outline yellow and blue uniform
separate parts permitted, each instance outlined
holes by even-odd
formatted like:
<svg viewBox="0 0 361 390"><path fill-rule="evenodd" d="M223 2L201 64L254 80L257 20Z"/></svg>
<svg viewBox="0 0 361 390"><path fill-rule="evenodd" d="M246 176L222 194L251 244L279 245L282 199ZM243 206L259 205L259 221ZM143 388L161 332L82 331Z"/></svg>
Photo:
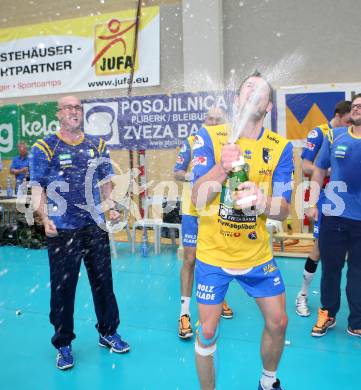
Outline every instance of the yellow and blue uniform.
<svg viewBox="0 0 361 390"><path fill-rule="evenodd" d="M303 150L301 155L301 159L310 161L314 163L321 148L324 139L329 130L332 129L331 123L325 123L318 126L309 132L307 138L306 144ZM325 199L324 188L320 191L320 196L317 205L319 213L319 217L314 225L314 230L313 234L316 239L318 239L322 213L321 211L323 203ZM324 186L329 182L329 177L325 178Z"/></svg>
<svg viewBox="0 0 361 390"><path fill-rule="evenodd" d="M51 291L50 308L50 320L54 327L55 332L52 338L53 345L57 348L69 345L75 337L73 320L75 292L82 260L84 261L91 287L98 322L96 326L101 335L114 335L119 324L119 311L113 290L110 249L108 233L98 225L103 222L103 215L97 208L100 202L100 196L98 184L101 180L109 178L114 174L110 161L98 161L102 157L110 157L105 142L100 138L87 135L83 135L79 142L70 144L61 138L59 133L38 140L33 146L30 157L30 177L33 185L39 185L46 190L49 217L54 223L57 229L57 236L48 237L48 251L50 270Z"/></svg>
<svg viewBox="0 0 361 390"><path fill-rule="evenodd" d="M256 297L281 294L284 290L284 285L277 266L273 259L272 251L269 244L269 237L266 227L266 215L246 215L240 210L234 210L227 180L223 185L221 192L200 212L197 251L196 277L197 281L197 298L199 302L212 304L221 302L228 287L228 283L234 276L230 269L237 269L240 275L235 278L241 283L240 279L248 278L249 284L246 292ZM237 142L249 167L249 180L256 183L268 196L283 197L290 203L291 197L291 185L293 166L293 156L291 143L279 135L263 128L258 139L241 138ZM220 162L222 146L228 142L228 129L227 125L201 128L197 134L199 147L193 149L193 172L195 181L206 173L216 164ZM206 292L207 286L217 293L213 296ZM224 273L229 271L231 276L225 277Z"/></svg>
<svg viewBox="0 0 361 390"><path fill-rule="evenodd" d="M360 221L361 219L361 181L358 174L361 167L361 138L354 135L349 127L333 128L328 132L316 161L316 166L322 169L327 169L331 167L330 183L336 185L335 187L332 185L327 188L325 192L326 197L324 202L323 211L323 215L342 217ZM337 186L339 182L345 183L347 187Z"/></svg>
<svg viewBox="0 0 361 390"><path fill-rule="evenodd" d="M182 238L183 246L192 247L196 247L198 231L198 216L195 208L191 201L191 182L184 182L183 184L181 213L182 211ZM180 170L185 171L188 175L191 171L192 147L196 136L192 135L186 139L180 148L177 158L176 164L173 171L178 171Z"/></svg>
<svg viewBox="0 0 361 390"><path fill-rule="evenodd" d="M330 130L325 138L316 162L316 166L324 170L331 168L330 182L325 189L326 200L324 201L319 243L322 265L321 292L321 302L322 308L328 310L329 317L336 317L340 307L341 288L340 288L342 272L345 265L345 259L347 253L347 282L346 286L347 298L350 311L348 318L348 326L352 329L361 329L361 290L360 286L361 264L361 183L359 175L361 168L361 137L353 134L352 127L341 127Z"/></svg>
<svg viewBox="0 0 361 390"><path fill-rule="evenodd" d="M98 182L113 175L113 170L110 162L102 162L95 170L94 176L87 183L87 174L92 173L88 168L95 165L100 157L109 158L109 152L104 141L98 137L84 135L79 143L70 144L61 139L60 135L57 133L36 141L31 151L30 162L30 174L32 182L38 182L42 187L47 188L48 200L48 213L58 229L74 229L91 224L104 222L102 212L97 206L101 202ZM89 199L86 195L86 184L88 193L94 201L89 204ZM58 191L58 196L51 196L50 192ZM80 207L88 206L89 210ZM59 186L54 183L61 182ZM64 199L62 201L59 195Z"/></svg>

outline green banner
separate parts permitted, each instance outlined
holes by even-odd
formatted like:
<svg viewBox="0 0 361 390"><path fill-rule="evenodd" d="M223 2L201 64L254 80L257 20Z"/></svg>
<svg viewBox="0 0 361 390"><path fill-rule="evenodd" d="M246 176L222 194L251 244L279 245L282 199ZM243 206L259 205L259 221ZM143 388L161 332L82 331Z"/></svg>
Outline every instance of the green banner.
<svg viewBox="0 0 361 390"><path fill-rule="evenodd" d="M25 104L20 106L20 139L26 142L29 147L31 147L37 139L42 138L48 135L56 132L59 128L59 122L56 116L57 108L57 102L48 102L46 103L33 103Z"/></svg>
<svg viewBox="0 0 361 390"><path fill-rule="evenodd" d="M19 107L15 105L9 105L0 107L0 153L3 160L12 158L17 155L17 145L19 138Z"/></svg>

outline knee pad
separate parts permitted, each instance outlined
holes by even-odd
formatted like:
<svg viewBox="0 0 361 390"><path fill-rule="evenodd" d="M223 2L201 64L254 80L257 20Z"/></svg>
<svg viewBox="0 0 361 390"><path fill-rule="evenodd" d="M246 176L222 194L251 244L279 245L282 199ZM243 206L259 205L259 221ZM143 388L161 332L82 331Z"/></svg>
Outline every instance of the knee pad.
<svg viewBox="0 0 361 390"><path fill-rule="evenodd" d="M198 339L196 339L195 344L195 351L198 355L203 356L209 356L213 355L216 350L217 349L216 344L214 344L210 346L205 347L201 346L198 342Z"/></svg>
<svg viewBox="0 0 361 390"><path fill-rule="evenodd" d="M219 334L219 326L218 324L214 335L212 338L208 339L204 337L202 328L202 324L199 324L197 330L197 332L199 339L203 345L207 346L207 347L211 345L211 344L215 344L218 338Z"/></svg>

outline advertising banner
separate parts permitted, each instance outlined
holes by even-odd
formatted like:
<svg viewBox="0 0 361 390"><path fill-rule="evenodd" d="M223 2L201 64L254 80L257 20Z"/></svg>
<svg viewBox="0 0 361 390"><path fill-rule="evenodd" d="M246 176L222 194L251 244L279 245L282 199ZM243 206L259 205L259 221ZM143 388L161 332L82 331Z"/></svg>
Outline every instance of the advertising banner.
<svg viewBox="0 0 361 390"><path fill-rule="evenodd" d="M334 113L335 105L342 100L351 100L353 95L361 92L361 83L343 84L326 84L298 86L282 87L277 90L277 129L279 133L292 141L295 146L302 147L304 145L308 132L318 125L325 123L331 120Z"/></svg>
<svg viewBox="0 0 361 390"><path fill-rule="evenodd" d="M0 154L2 159L10 159L16 155L17 155L17 145L19 138L19 107L16 105L8 105L6 106L0 107Z"/></svg>
<svg viewBox="0 0 361 390"><path fill-rule="evenodd" d="M226 121L232 109L233 97L232 93L200 92L198 93L183 93L168 95L154 95L138 97L84 101L84 128L86 133L102 136L110 148L121 149L170 149L179 146L191 134L195 132L202 126L207 113L212 106L217 105L225 112Z"/></svg>
<svg viewBox="0 0 361 390"><path fill-rule="evenodd" d="M135 10L125 11L26 26L6 29L0 29L0 97L4 98L45 94L56 94L83 91L93 91L128 87L133 63L133 55L135 32ZM139 28L137 57L134 66L134 86L149 86L160 85L160 61L159 6L143 8Z"/></svg>

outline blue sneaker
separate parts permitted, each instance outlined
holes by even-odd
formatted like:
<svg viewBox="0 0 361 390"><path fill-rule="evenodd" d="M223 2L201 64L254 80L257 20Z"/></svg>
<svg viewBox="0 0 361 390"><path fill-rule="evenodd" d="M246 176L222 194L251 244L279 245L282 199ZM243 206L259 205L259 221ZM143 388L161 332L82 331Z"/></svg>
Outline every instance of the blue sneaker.
<svg viewBox="0 0 361 390"><path fill-rule="evenodd" d="M271 389L274 389L283 390L285 389L281 387L280 381L278 378L275 383L274 382ZM265 390L261 384L261 382L259 382L259 385L258 390Z"/></svg>
<svg viewBox="0 0 361 390"><path fill-rule="evenodd" d="M121 339L120 335L116 333L112 334L114 335L109 336L105 336L99 335L99 346L103 347L108 348L113 352L118 353L125 353L129 351L130 347L127 342Z"/></svg>
<svg viewBox="0 0 361 390"><path fill-rule="evenodd" d="M69 369L73 367L74 365L74 358L73 358L71 345L67 346L61 347L58 350L56 365L58 369L63 370Z"/></svg>

